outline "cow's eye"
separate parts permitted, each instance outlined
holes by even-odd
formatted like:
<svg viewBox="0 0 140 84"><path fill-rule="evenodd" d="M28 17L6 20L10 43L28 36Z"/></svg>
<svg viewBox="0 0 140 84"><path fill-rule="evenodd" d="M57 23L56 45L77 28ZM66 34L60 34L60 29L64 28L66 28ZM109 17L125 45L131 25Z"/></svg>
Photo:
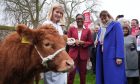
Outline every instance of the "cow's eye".
<svg viewBox="0 0 140 84"><path fill-rule="evenodd" d="M49 46L50 44L51 43L46 43L45 46Z"/></svg>

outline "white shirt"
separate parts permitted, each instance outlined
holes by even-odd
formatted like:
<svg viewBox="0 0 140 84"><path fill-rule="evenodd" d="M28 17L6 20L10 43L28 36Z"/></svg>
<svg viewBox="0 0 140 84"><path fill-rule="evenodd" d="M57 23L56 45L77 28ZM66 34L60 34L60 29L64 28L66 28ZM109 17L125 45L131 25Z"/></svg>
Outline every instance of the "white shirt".
<svg viewBox="0 0 140 84"><path fill-rule="evenodd" d="M57 22L57 24L52 22L53 21L48 20L44 22L43 23L42 25L48 24L52 24L59 33L61 35L63 35L63 31L61 27Z"/></svg>
<svg viewBox="0 0 140 84"><path fill-rule="evenodd" d="M106 28L101 28L101 33L99 39L99 41L103 43L105 34L106 32Z"/></svg>
<svg viewBox="0 0 140 84"><path fill-rule="evenodd" d="M78 30L78 40L82 39L81 38L83 28L84 29L86 29L84 25L82 30ZM76 26L75 24L75 28L78 28L77 24Z"/></svg>
<svg viewBox="0 0 140 84"><path fill-rule="evenodd" d="M82 30L78 31L78 38L80 41L81 38Z"/></svg>
<svg viewBox="0 0 140 84"><path fill-rule="evenodd" d="M56 72L50 71L45 73L44 74L44 84L67 84L67 73ZM52 24L59 33L61 35L63 35L63 31L61 27L57 22L57 24L52 22L53 21L48 20L44 22L43 23L42 25L48 24Z"/></svg>

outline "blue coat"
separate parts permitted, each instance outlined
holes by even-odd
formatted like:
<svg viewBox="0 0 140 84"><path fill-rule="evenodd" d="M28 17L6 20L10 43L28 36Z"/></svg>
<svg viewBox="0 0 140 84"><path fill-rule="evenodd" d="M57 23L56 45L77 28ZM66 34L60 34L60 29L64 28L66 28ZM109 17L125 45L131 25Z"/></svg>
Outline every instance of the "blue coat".
<svg viewBox="0 0 140 84"><path fill-rule="evenodd" d="M108 26L106 29L106 34L105 32L103 47L103 52L101 48L100 42L98 42L97 46L96 63L96 84L127 84L126 79L125 71L124 56L124 38L122 28L119 22L112 21ZM116 64L116 58L121 58L123 61L123 63L119 65ZM100 36L100 29L98 35Z"/></svg>

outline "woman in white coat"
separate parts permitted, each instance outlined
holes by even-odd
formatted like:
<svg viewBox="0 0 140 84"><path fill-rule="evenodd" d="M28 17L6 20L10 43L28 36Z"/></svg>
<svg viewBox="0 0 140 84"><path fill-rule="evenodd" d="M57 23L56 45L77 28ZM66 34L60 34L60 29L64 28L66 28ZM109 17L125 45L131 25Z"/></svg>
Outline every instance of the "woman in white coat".
<svg viewBox="0 0 140 84"><path fill-rule="evenodd" d="M61 35L63 35L63 31L60 25L59 26L60 19L62 21L64 17L64 10L62 5L58 3L57 3L53 4L53 5L50 10L48 14L47 20L43 23L43 25L48 24L52 24L56 29L59 33ZM67 84L67 73L55 72L50 71L45 73L44 74L44 84Z"/></svg>

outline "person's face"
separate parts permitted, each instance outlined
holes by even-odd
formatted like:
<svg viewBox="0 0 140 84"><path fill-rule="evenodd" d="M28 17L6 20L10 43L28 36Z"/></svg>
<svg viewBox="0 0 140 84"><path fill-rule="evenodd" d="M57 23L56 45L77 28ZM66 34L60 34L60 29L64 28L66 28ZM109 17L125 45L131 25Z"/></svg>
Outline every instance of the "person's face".
<svg viewBox="0 0 140 84"><path fill-rule="evenodd" d="M99 28L97 26L94 30L94 32L98 32Z"/></svg>
<svg viewBox="0 0 140 84"><path fill-rule="evenodd" d="M124 35L127 35L129 32L127 28L123 28Z"/></svg>
<svg viewBox="0 0 140 84"><path fill-rule="evenodd" d="M135 20L132 20L131 22L131 26L132 28L136 28L137 26L137 24Z"/></svg>
<svg viewBox="0 0 140 84"><path fill-rule="evenodd" d="M107 23L109 20L109 18L107 14L103 15L100 17L101 21L103 24L107 24Z"/></svg>
<svg viewBox="0 0 140 84"><path fill-rule="evenodd" d="M57 7L59 8L54 9L52 15L52 21L57 23L57 22L61 21L60 20L63 16L63 9L61 7Z"/></svg>
<svg viewBox="0 0 140 84"><path fill-rule="evenodd" d="M78 15L80 16L77 16L76 21L78 26L83 26L84 22L84 17L82 15Z"/></svg>

